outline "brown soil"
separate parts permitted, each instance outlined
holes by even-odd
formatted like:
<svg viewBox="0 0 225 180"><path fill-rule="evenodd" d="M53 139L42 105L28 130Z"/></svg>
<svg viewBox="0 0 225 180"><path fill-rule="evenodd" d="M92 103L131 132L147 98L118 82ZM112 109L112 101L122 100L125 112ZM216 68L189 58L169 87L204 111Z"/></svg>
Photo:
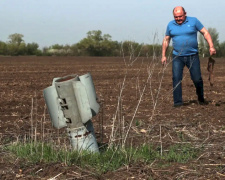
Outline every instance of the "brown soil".
<svg viewBox="0 0 225 180"><path fill-rule="evenodd" d="M117 137L124 136L123 122L127 130L130 123L132 124L127 142L135 146L145 143L149 143L159 146L166 150L169 145L179 143L190 144L196 147L203 147L199 157L184 164L180 163L171 163L166 166L159 166L159 162L155 161L150 165L143 162L127 165L113 172L109 172L98 176L89 169L81 169L77 166L68 166L62 163L40 163L31 165L13 157L8 152L0 150L0 179L46 179L55 177L57 179L152 179L225 179L225 145L224 141L225 135L225 59L216 59L214 70L214 86L209 85L207 67L207 59L201 59L202 74L204 83L204 88L207 105L198 105L194 87L187 69L184 69L183 91L184 107L173 108L172 90L171 63L164 71L159 61L153 62L151 58L140 58L132 63L129 58L89 57L0 57L0 146L5 145L31 136L32 125L37 128L36 134L38 138L45 138L51 138L47 135L64 133L65 129L58 131L53 128L45 107L42 90L51 85L53 78L74 74L83 75L90 71L101 103L101 112L92 119L98 143L108 143L111 132L113 120L117 109L118 99L124 78L126 77L122 95L116 118ZM149 72L152 75L148 82Z"/></svg>

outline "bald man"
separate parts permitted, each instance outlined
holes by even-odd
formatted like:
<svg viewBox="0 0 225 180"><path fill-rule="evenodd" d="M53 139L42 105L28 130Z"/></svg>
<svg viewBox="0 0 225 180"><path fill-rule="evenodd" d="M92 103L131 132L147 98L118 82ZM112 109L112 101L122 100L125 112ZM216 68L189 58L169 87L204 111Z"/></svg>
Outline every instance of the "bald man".
<svg viewBox="0 0 225 180"><path fill-rule="evenodd" d="M170 21L167 27L164 39L162 45L162 58L161 60L162 64L166 64L167 62L166 52L170 42L171 37L172 38L173 44L173 53L172 55L173 59L172 63L173 83L173 90L174 107L177 107L183 105L182 92L182 86L183 70L184 66L187 66L190 72L192 80L195 86L199 104L205 104L203 85L203 81L201 75L200 63L199 59L198 52L197 31L201 33L209 44L209 49L210 55L217 54L213 44L211 36L202 24L197 18L193 17L186 16L186 12L184 8L180 6L173 8L174 20Z"/></svg>

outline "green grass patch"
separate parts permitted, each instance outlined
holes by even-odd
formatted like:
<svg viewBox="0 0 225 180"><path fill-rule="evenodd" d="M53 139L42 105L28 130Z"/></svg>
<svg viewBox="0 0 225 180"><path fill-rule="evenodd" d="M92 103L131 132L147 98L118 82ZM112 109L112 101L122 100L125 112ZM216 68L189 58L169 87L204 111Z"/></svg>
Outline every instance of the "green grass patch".
<svg viewBox="0 0 225 180"><path fill-rule="evenodd" d="M191 159L193 159L197 157L199 150L199 149L194 148L189 144L175 144L177 145L170 146L169 150L166 152L164 154L162 159L167 160L165 161L172 162L185 163L189 161Z"/></svg>
<svg viewBox="0 0 225 180"><path fill-rule="evenodd" d="M106 149L99 153L92 153L84 151L80 152L76 151L72 151L61 147L57 147L51 144L37 143L15 143L17 144L8 145L5 149L11 152L17 156L17 157L25 159L29 164L40 162L47 162L45 163L54 162L61 162L65 163L70 166L74 164L82 168L87 167L92 169L99 174L104 173L109 171L113 171L125 165L132 163L139 162L143 162L147 164L151 163L155 160L163 161L169 163L173 162L184 163L192 159L197 157L199 150L194 148L189 145L176 145L170 146L168 150L164 150L161 156L160 149L156 147L156 148L150 145L144 145L140 147L116 148L115 147Z"/></svg>

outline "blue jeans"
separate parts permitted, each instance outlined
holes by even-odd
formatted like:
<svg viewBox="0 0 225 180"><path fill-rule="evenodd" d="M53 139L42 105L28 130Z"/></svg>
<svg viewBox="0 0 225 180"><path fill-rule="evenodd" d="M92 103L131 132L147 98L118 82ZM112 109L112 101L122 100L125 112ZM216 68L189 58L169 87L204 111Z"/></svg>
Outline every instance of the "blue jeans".
<svg viewBox="0 0 225 180"><path fill-rule="evenodd" d="M185 67L186 65L190 72L191 78L194 84L196 89L196 93L198 97L198 101L203 102L204 102L204 98L203 81L201 75L200 62L198 54L194 55L188 56L179 56L173 55L172 67L173 79L173 93L174 105L181 105L183 104L182 95L182 85L183 73L184 65Z"/></svg>

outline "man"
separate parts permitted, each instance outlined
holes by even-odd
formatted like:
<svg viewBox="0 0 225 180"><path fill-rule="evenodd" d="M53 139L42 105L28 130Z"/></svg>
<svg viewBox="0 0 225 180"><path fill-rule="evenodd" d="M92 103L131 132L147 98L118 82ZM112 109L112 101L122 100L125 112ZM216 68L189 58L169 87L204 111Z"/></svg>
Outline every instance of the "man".
<svg viewBox="0 0 225 180"><path fill-rule="evenodd" d="M211 36L209 33L198 19L194 17L190 17L186 16L186 13L184 8L180 6L174 8L173 12L174 20L169 23L166 30L166 34L163 41L162 46L162 58L161 60L162 64L166 64L167 60L166 56L166 52L170 42L171 37L173 41L173 59L172 63L173 83L173 93L174 105L175 107L183 105L182 94L182 86L183 70L184 66L187 66L190 72L192 80L196 88L196 93L198 97L199 104L205 104L203 86L203 81L201 75L200 63L198 53L197 31L199 31L204 37L207 41L209 45L209 49L210 55L217 54L213 44Z"/></svg>

